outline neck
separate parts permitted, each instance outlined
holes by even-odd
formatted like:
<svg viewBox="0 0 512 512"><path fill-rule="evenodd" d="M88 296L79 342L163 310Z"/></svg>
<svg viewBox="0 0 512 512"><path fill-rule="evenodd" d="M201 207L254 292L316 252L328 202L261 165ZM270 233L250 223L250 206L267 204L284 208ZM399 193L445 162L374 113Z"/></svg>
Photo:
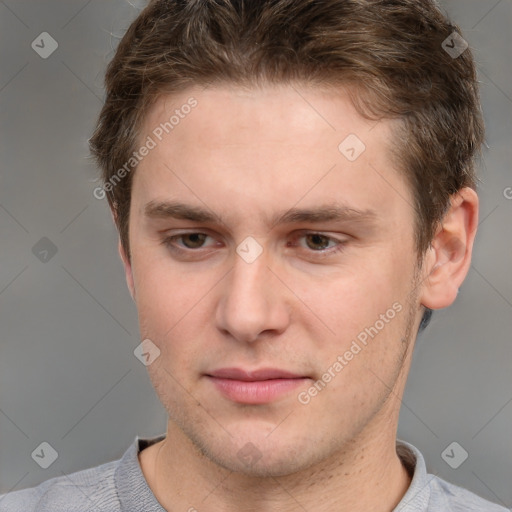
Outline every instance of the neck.
<svg viewBox="0 0 512 512"><path fill-rule="evenodd" d="M203 455L174 423L169 422L166 439L141 452L140 457L142 469L150 487L158 500L166 510L193 510L217 512L266 512L273 511L286 512L301 509L319 511L360 512L370 510L388 512L395 508L409 487L411 479L396 453L396 429L376 429L368 428L341 451L336 452L328 459L297 473L278 477L254 477L233 472L219 466Z"/></svg>

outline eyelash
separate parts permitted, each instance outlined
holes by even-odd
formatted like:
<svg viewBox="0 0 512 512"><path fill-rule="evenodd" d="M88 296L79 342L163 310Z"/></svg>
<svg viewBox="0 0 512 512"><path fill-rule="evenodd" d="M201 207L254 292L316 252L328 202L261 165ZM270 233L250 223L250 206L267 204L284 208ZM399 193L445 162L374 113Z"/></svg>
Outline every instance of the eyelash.
<svg viewBox="0 0 512 512"><path fill-rule="evenodd" d="M294 236L294 240L306 237L307 236L318 235L330 242L337 242L337 245L329 249L325 249L317 251L310 250L314 257L320 259L342 252L345 248L346 242L323 234L319 232L303 232L299 235ZM180 234L167 237L162 240L162 244L166 246L171 251L179 254L199 252L202 248L193 249L187 248L180 248L175 245L175 240L191 235L204 235L212 237L206 233L200 232L186 232Z"/></svg>

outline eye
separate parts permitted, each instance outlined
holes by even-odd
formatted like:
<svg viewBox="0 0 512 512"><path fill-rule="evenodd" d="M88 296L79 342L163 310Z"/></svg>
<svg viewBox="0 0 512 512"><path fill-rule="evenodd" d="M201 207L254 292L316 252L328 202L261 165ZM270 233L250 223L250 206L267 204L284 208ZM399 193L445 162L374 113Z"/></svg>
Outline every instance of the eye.
<svg viewBox="0 0 512 512"><path fill-rule="evenodd" d="M295 237L295 239L304 239L306 242L306 246L310 253L314 253L315 258L320 258L330 256L340 251L344 250L346 242L317 232L306 232L308 233L303 233ZM329 247L330 243L334 244Z"/></svg>
<svg viewBox="0 0 512 512"><path fill-rule="evenodd" d="M305 238L308 248L314 249L318 249L322 250L326 249L332 239L326 236L319 233L310 233L312 234L307 234L302 238Z"/></svg>
<svg viewBox="0 0 512 512"><path fill-rule="evenodd" d="M202 248L204 243L205 239L210 237L206 233L196 232L191 232L170 236L165 238L162 242L165 245L170 249L176 251L182 251L198 249ZM175 242L178 240L183 240L183 247Z"/></svg>

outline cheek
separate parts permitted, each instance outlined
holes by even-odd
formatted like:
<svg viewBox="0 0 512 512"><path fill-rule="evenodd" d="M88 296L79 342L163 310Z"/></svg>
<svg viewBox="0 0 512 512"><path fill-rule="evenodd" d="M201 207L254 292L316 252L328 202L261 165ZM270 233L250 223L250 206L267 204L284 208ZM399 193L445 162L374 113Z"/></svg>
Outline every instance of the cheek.
<svg viewBox="0 0 512 512"><path fill-rule="evenodd" d="M208 339L203 331L209 327L205 322L204 317L209 317L203 312L208 302L203 298L214 283L209 283L209 279L180 271L176 265L172 266L168 261L163 261L140 252L133 259L134 276L137 293L136 298L140 333L141 339L150 339L160 350L160 356L148 369L155 384L166 382L168 386L174 382L165 370L182 381L197 370L193 367L193 362L201 359L200 341Z"/></svg>
<svg viewBox="0 0 512 512"><path fill-rule="evenodd" d="M396 308L403 307L409 289L411 285L410 279L405 271L405 263L396 266L392 263L383 262L382 258L373 265L362 265L318 283L311 279L301 282L295 281L294 289L304 304L304 314L311 319L309 323L311 329L324 329L327 336L335 340L348 342L380 319L380 315L388 314L385 319L395 318ZM400 306L392 308L397 302Z"/></svg>
<svg viewBox="0 0 512 512"><path fill-rule="evenodd" d="M208 288L200 279L198 275L194 275L191 271L185 274L181 268L163 257L156 257L149 252L142 251L133 257L133 270L136 292L137 306L141 327L156 333L161 337L181 321L186 319L187 315L192 312L195 306L205 294Z"/></svg>
<svg viewBox="0 0 512 512"><path fill-rule="evenodd" d="M362 428L372 414L379 410L390 396L397 383L403 367L404 358L408 344L401 340L407 332L410 309L395 303L395 307L384 311L387 322L376 317L362 329L357 329L358 333L353 336L342 334L337 341L336 346L331 346L328 355L324 346L323 362L320 366L322 373L312 387L306 393L305 400L310 396L312 408L321 416L326 411L340 411L340 415L333 419L340 431L351 428L355 429Z"/></svg>
<svg viewBox="0 0 512 512"><path fill-rule="evenodd" d="M401 362L407 345L401 340L406 334L412 308L408 302L413 279L413 265L400 255L386 255L384 250L371 264L367 261L356 269L329 283L319 291L309 294L305 300L328 327L329 332L313 315L309 325L311 330L310 338L316 346L318 370L322 372L321 380L328 383L329 390L323 396L334 405L346 407L373 401L376 396L385 397L388 384L391 388L401 366ZM327 333L319 336L320 329Z"/></svg>

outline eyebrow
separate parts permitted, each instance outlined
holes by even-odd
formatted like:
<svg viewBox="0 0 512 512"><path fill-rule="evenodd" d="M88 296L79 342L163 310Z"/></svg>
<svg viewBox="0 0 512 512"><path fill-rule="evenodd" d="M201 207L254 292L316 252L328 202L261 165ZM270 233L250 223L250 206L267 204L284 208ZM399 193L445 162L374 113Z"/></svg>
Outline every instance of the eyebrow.
<svg viewBox="0 0 512 512"><path fill-rule="evenodd" d="M298 223L318 223L332 221L355 221L359 222L376 220L378 216L374 210L361 210L337 203L333 203L313 208L292 208L276 213L271 219L266 218L267 225L272 227L277 224ZM222 217L208 209L183 203L178 201L149 201L144 208L144 213L147 218L162 219L172 218L197 222L226 224Z"/></svg>

